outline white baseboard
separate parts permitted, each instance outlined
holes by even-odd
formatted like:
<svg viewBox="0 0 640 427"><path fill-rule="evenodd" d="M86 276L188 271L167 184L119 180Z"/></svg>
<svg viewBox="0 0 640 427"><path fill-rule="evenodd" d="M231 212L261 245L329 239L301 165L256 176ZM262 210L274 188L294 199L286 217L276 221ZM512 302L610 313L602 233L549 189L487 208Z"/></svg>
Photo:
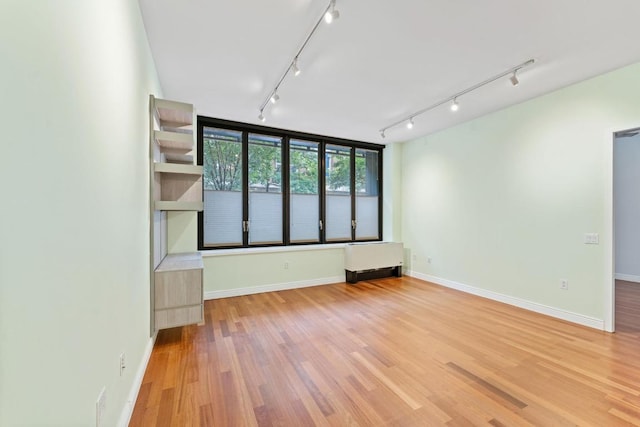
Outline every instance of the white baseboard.
<svg viewBox="0 0 640 427"><path fill-rule="evenodd" d="M345 282L345 278L344 274L339 276L328 277L322 278L273 284L263 285L233 289L224 290L208 291L204 291L204 299L207 300L240 296L276 291L294 289L321 285Z"/></svg>
<svg viewBox="0 0 640 427"><path fill-rule="evenodd" d="M640 276L635 275L631 275L619 273L615 273L615 279L618 280L628 281L633 282L640 283Z"/></svg>
<svg viewBox="0 0 640 427"><path fill-rule="evenodd" d="M471 294L497 301L528 310L596 329L600 330L604 330L604 320L591 317L571 312L515 297L510 296L445 279L413 271L406 271L406 275Z"/></svg>
<svg viewBox="0 0 640 427"><path fill-rule="evenodd" d="M157 331L149 340L145 349L142 360L137 371L126 402L121 412L121 415L117 425L120 427L127 427L131 419L135 403L142 384L143 379L155 342L157 335Z"/></svg>

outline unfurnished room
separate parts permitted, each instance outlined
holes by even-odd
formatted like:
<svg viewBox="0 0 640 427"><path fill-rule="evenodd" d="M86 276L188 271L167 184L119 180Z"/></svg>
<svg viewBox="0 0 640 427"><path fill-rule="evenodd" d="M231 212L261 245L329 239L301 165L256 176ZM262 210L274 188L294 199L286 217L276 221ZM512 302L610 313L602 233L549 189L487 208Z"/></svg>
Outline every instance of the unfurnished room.
<svg viewBox="0 0 640 427"><path fill-rule="evenodd" d="M1 177L3 198L0 230L0 427L246 426L640 426L640 25L640 3L634 0L537 2L446 0L275 0L271 1L165 0L6 0L0 3L0 116L3 120Z"/></svg>

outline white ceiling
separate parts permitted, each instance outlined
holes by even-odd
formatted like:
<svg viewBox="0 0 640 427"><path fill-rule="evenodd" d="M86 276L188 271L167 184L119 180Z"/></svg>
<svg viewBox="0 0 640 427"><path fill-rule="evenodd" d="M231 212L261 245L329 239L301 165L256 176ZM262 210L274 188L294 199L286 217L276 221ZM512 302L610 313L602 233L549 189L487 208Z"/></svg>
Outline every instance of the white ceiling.
<svg viewBox="0 0 640 427"><path fill-rule="evenodd" d="M297 78L290 73L279 88L280 102L266 107L263 125L362 141L381 143L404 141L434 132L640 60L640 0L336 0L340 18L330 25L323 22L298 59L302 72ZM139 0L151 47L166 98L193 103L200 115L258 124L259 107L272 90L330 1L320 0ZM445 104L416 118L412 131L402 125L388 130L386 140L380 137L379 130L422 109L523 62L533 57L537 63L519 72L520 86L512 87L506 77L460 98L460 110L453 114Z"/></svg>

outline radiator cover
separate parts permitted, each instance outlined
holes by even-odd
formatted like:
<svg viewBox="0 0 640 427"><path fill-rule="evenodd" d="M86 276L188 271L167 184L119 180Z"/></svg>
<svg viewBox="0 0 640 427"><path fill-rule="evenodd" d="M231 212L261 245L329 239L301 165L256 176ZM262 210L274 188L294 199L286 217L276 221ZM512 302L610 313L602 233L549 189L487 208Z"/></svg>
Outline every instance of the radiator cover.
<svg viewBox="0 0 640 427"><path fill-rule="evenodd" d="M357 282L359 278L363 277L363 273L386 269L397 276L401 276L401 267L403 263L403 244L396 242L371 242L369 243L355 243L345 245L345 268L347 281L353 283Z"/></svg>

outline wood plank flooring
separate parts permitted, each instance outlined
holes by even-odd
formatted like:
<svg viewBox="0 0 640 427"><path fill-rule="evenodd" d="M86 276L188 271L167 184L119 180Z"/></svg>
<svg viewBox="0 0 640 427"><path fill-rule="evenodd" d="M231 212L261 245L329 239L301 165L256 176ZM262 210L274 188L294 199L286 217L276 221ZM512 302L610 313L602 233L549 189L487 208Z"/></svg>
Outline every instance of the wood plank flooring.
<svg viewBox="0 0 640 427"><path fill-rule="evenodd" d="M640 334L640 283L617 280L616 283L616 331L619 332Z"/></svg>
<svg viewBox="0 0 640 427"><path fill-rule="evenodd" d="M605 426L640 425L640 328L631 325L614 334L593 330L403 276L354 284L339 284L208 301L205 306L206 324L160 331L131 419L131 426L460 426L476 425L507 426Z"/></svg>

